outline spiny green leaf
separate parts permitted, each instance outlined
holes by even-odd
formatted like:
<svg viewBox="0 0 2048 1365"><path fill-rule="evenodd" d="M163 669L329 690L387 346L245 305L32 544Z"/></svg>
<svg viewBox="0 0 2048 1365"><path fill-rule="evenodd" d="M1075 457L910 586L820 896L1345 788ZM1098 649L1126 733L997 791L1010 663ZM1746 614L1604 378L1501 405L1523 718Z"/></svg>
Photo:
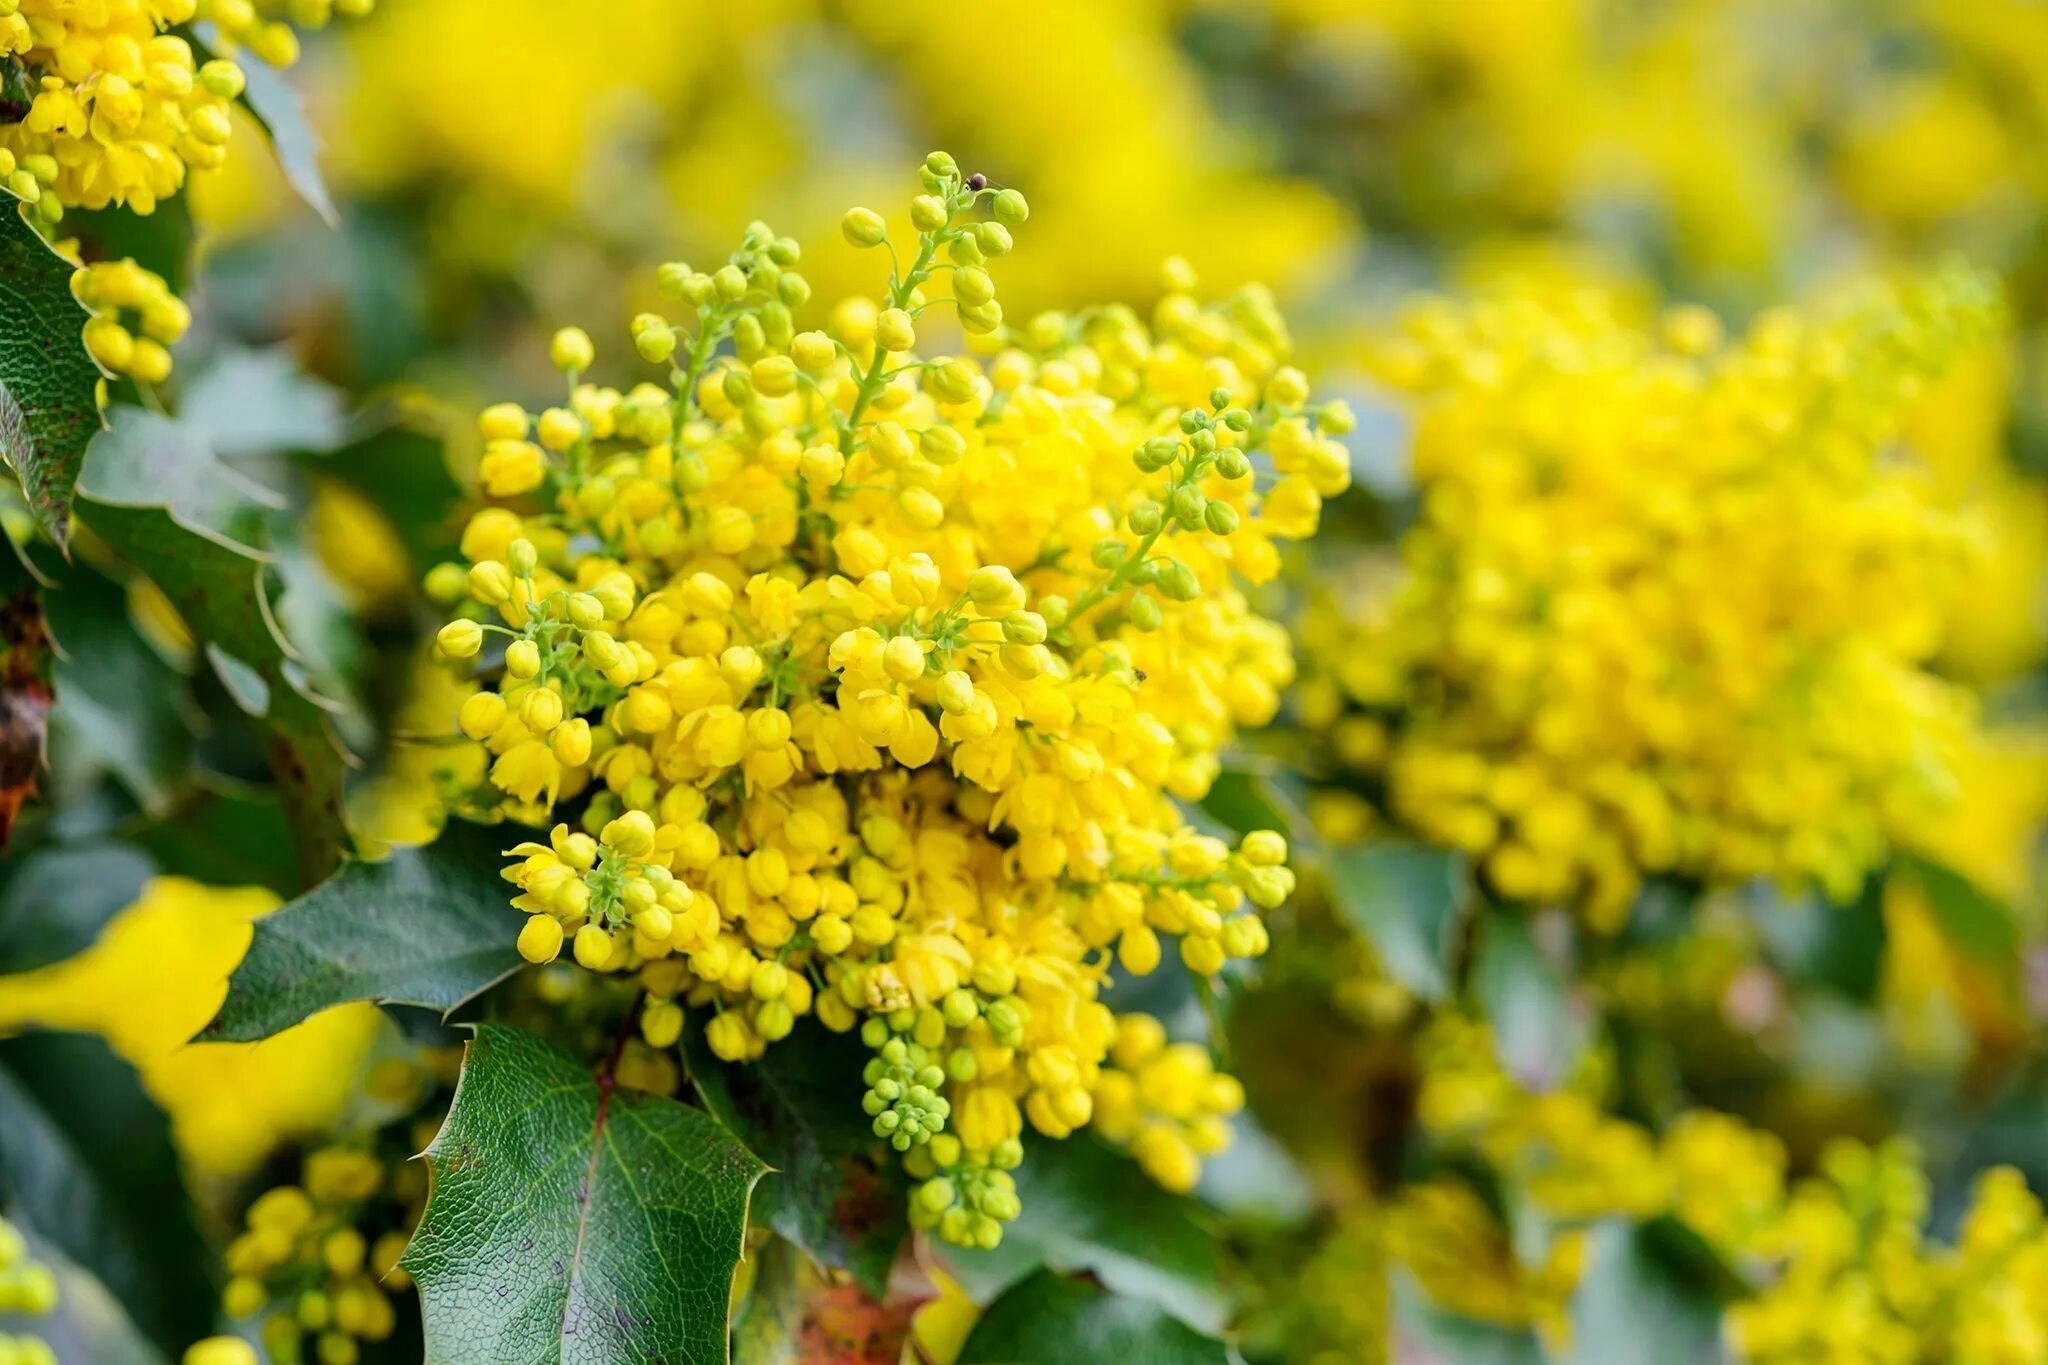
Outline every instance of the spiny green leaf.
<svg viewBox="0 0 2048 1365"><path fill-rule="evenodd" d="M1387 843L1338 851L1330 857L1328 873L1332 900L1341 920L1368 941L1388 974L1418 997L1431 1001L1441 1000L1449 989L1451 959L1457 936L1467 874L1458 856L1411 845Z"/></svg>
<svg viewBox="0 0 2048 1365"><path fill-rule="evenodd" d="M431 1365L519 1361L688 1363L727 1361L727 1316L733 1271L742 1252L749 1196L766 1168L709 1115L666 1098L614 1089L554 1045L513 1028L485 1023L471 1042L449 1117L426 1154L432 1180L428 1205L402 1263L419 1285Z"/></svg>
<svg viewBox="0 0 2048 1365"><path fill-rule="evenodd" d="M293 188L330 228L340 226L340 217L329 194L319 166L318 141L306 113L303 98L282 74L258 60L242 62L246 77L243 102L267 132L281 170Z"/></svg>
<svg viewBox="0 0 2048 1365"><path fill-rule="evenodd" d="M895 1156L875 1134L860 1105L864 1087L860 1071L872 1054L851 1034L835 1035L819 1026L768 1050L759 1061L740 1065L720 1063L704 1042L700 1019L686 1028L685 1045L692 1080L707 1108L772 1167L756 1205L754 1218L802 1247L823 1265L848 1271L877 1299L886 1293L890 1269L907 1230L908 1179Z"/></svg>
<svg viewBox="0 0 2048 1365"><path fill-rule="evenodd" d="M991 1252L947 1247L942 1253L971 1294L983 1301L1041 1266L1093 1274L1117 1293L1151 1302L1199 1330L1220 1331L1227 1314L1220 1286L1221 1267L1215 1235L1204 1223L1201 1205L1152 1184L1129 1160L1089 1137L1076 1137L1063 1142L1033 1144L1015 1176L1023 1213L1006 1227L1003 1242Z"/></svg>
<svg viewBox="0 0 2048 1365"><path fill-rule="evenodd" d="M175 1356L212 1326L214 1293L205 1269L213 1263L194 1225L166 1119L145 1096L134 1073L97 1038L67 1034L36 1034L0 1041L0 1188L33 1226L108 1287L151 1340Z"/></svg>
<svg viewBox="0 0 2048 1365"><path fill-rule="evenodd" d="M358 1000L415 1005L448 1012L494 985L523 965L515 946L519 918L509 909L509 888L499 875L502 847L518 836L503 830L458 823L426 848L398 850L388 861L347 863L327 881L256 923L254 938L232 977L222 1009L200 1036L208 1040L248 1041L268 1037L330 1006Z"/></svg>
<svg viewBox="0 0 2048 1365"><path fill-rule="evenodd" d="M1115 1294L1099 1287L1042 1270L1015 1284L991 1305L970 1334L957 1359L957 1365L1068 1365L1072 1362L1115 1362L1119 1365L1223 1365L1231 1358L1223 1341L1197 1332L1152 1303Z"/></svg>
<svg viewBox="0 0 2048 1365"><path fill-rule="evenodd" d="M71 504L88 444L101 424L96 392L100 372L83 345L82 330L89 316L69 291L73 266L55 253L23 217L16 200L0 192L0 452L17 474L36 522L61 547L68 543Z"/></svg>

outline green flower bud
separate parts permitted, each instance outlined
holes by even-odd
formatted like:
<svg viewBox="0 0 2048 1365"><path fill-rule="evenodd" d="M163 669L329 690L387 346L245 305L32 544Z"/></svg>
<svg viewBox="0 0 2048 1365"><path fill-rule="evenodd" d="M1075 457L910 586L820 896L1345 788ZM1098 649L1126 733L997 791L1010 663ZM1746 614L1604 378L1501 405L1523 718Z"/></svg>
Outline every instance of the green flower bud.
<svg viewBox="0 0 2048 1365"><path fill-rule="evenodd" d="M995 297L995 287L992 279L985 270L972 267L956 269L953 278L954 297L971 306L985 303Z"/></svg>
<svg viewBox="0 0 2048 1365"><path fill-rule="evenodd" d="M1234 448L1227 448L1218 454L1215 467L1217 472L1226 479L1235 480L1248 476L1252 471L1248 457L1241 450Z"/></svg>
<svg viewBox="0 0 2048 1365"><path fill-rule="evenodd" d="M857 207L848 210L841 220L841 231L848 242L858 248L870 248L881 244L886 238L886 224L880 215L869 209Z"/></svg>
<svg viewBox="0 0 2048 1365"><path fill-rule="evenodd" d="M522 578L530 578L538 567L538 556L536 548L529 539L523 537L513 540L507 550L507 559L513 573Z"/></svg>
<svg viewBox="0 0 2048 1365"><path fill-rule="evenodd" d="M1134 504L1126 514L1126 523L1132 533L1142 536L1151 534L1159 529L1163 522L1163 511L1156 501L1145 499Z"/></svg>
<svg viewBox="0 0 2048 1365"><path fill-rule="evenodd" d="M1134 595L1127 610L1128 621L1136 629L1148 633L1158 629L1163 622L1163 613L1157 601L1146 594L1140 593Z"/></svg>
<svg viewBox="0 0 2048 1365"><path fill-rule="evenodd" d="M1218 502L1209 502L1204 511L1204 522L1211 533L1221 536L1229 536L1240 526L1240 516L1236 508L1228 503Z"/></svg>
<svg viewBox="0 0 2048 1365"><path fill-rule="evenodd" d="M736 302L746 295L748 288L747 276L738 266L728 264L713 274L713 286L718 297L727 302Z"/></svg>
<svg viewBox="0 0 2048 1365"><path fill-rule="evenodd" d="M1196 575L1190 567L1177 561L1170 561L1161 568L1159 575L1159 586L1161 591L1176 601L1191 601L1200 595L1200 585Z"/></svg>
<svg viewBox="0 0 2048 1365"><path fill-rule="evenodd" d="M942 150L935 150L929 153L924 163L924 168L936 176L947 178L958 178L959 173L957 162L950 154Z"/></svg>
<svg viewBox="0 0 2048 1365"><path fill-rule="evenodd" d="M1009 232L1000 222L982 222L974 228L974 243L984 255L990 257L1000 257L1009 253L1013 248L1013 241Z"/></svg>
<svg viewBox="0 0 2048 1365"><path fill-rule="evenodd" d="M990 207L999 223L1014 227L1023 224L1029 217L1029 206L1022 193L1014 189L1003 189L994 196Z"/></svg>
<svg viewBox="0 0 2048 1365"><path fill-rule="evenodd" d="M919 195L912 201L911 210L912 224L921 232L934 232L944 227L948 218L948 211L944 201L934 195Z"/></svg>

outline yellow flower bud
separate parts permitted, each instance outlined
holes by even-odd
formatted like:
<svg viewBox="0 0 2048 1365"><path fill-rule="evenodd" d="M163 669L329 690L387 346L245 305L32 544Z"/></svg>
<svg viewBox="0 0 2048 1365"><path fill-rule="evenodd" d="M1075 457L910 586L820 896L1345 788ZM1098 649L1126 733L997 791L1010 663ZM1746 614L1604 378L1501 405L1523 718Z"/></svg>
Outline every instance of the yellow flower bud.
<svg viewBox="0 0 2048 1365"><path fill-rule="evenodd" d="M437 634L436 642L441 654L452 659L468 659L476 656L480 651L483 633L480 625L474 621L456 620L444 625Z"/></svg>
<svg viewBox="0 0 2048 1365"><path fill-rule="evenodd" d="M558 956L564 940L564 931L561 923L547 913L529 915L518 936L517 947L523 958L535 964L544 964L552 961ZM579 931L578 956L581 961L582 950Z"/></svg>
<svg viewBox="0 0 2048 1365"><path fill-rule="evenodd" d="M588 335L583 329L571 326L560 329L553 336L550 347L550 362L559 370L571 373L588 370L594 360L594 348Z"/></svg>

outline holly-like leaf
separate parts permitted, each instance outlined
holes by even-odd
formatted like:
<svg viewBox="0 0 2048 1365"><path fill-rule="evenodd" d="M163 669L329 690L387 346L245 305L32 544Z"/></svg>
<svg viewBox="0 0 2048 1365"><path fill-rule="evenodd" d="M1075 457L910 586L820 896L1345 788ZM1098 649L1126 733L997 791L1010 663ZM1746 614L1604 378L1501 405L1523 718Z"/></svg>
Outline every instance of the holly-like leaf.
<svg viewBox="0 0 2048 1365"><path fill-rule="evenodd" d="M1196 1331L1149 1301L1122 1296L1088 1283L1040 1270L1010 1288L988 1308L961 1349L956 1365L1062 1365L1082 1361L1116 1362L1120 1365L1224 1365L1231 1357L1224 1342Z"/></svg>
<svg viewBox="0 0 2048 1365"><path fill-rule="evenodd" d="M446 1013L485 991L524 965L516 949L518 918L509 908L509 890L499 874L507 831L456 823L434 845L399 850L383 862L350 862L319 886L257 922L249 950L235 970L220 1012L199 1037L207 1041L249 1041L268 1037L330 1006L363 1000L427 1007Z"/></svg>
<svg viewBox="0 0 2048 1365"><path fill-rule="evenodd" d="M56 696L52 719L65 742L97 758L146 810L167 811L190 775L194 736L184 708L189 704L186 680L145 641L132 620L124 590L100 575L76 565L43 598L47 622L59 653L52 670Z"/></svg>
<svg viewBox="0 0 2048 1365"><path fill-rule="evenodd" d="M492 1365L506 1361L710 1363L727 1360L727 1315L733 1272L742 1251L750 1194L766 1167L709 1115L667 1098L621 1090L548 1042L510 1027L483 1024L470 1044L448 1119L425 1155L432 1176L428 1204L402 1264L419 1286L431 1365Z"/></svg>
<svg viewBox="0 0 2048 1365"><path fill-rule="evenodd" d="M1423 1000L1440 1001L1449 989L1451 956L1457 940L1466 880L1465 868L1456 855L1412 845L1388 843L1336 851L1329 860L1328 874L1332 900L1341 920L1368 941L1388 975Z"/></svg>
<svg viewBox="0 0 2048 1365"><path fill-rule="evenodd" d="M319 146L300 94L281 73L259 61L243 61L246 83L242 101L268 134L279 165L290 185L330 228L340 226L340 218L327 189L319 165Z"/></svg>
<svg viewBox="0 0 2048 1365"><path fill-rule="evenodd" d="M1091 1274L1116 1293L1151 1303L1200 1331L1220 1331L1226 1317L1217 1240L1195 1201L1163 1190L1143 1175L1131 1161L1091 1138L1077 1137L1062 1142L1032 1144L1015 1175L1022 1211L992 1252L945 1247L943 1256L975 1299L985 1301L1041 1267Z"/></svg>
<svg viewBox="0 0 2048 1365"><path fill-rule="evenodd" d="M82 331L89 315L69 292L73 266L55 253L24 218L15 199L0 192L0 452L17 474L36 522L61 547L68 543L73 494L89 442L101 425L96 390L100 371L83 346Z"/></svg>
<svg viewBox="0 0 2048 1365"><path fill-rule="evenodd" d="M861 1109L861 1070L871 1055L853 1034L835 1035L819 1026L745 1065L722 1064L705 1045L699 1020L686 1030L686 1054L692 1079L706 1107L772 1167L755 1205L754 1218L800 1246L823 1265L849 1272L877 1299L886 1293L890 1270L907 1230L908 1179Z"/></svg>
<svg viewBox="0 0 2048 1365"><path fill-rule="evenodd" d="M96 1038L67 1034L36 1034L0 1041L0 1183L12 1208L106 1286L147 1336L173 1357L212 1328L214 1292L206 1267L214 1263L194 1225L166 1119L145 1096L133 1071Z"/></svg>

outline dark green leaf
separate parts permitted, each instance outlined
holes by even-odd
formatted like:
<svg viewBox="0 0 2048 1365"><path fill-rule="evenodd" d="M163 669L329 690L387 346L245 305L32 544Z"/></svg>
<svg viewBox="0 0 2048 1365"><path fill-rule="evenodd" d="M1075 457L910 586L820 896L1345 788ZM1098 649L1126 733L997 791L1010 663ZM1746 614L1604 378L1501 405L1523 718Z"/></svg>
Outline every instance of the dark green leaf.
<svg viewBox="0 0 2048 1365"><path fill-rule="evenodd" d="M1481 1017L1490 1023L1508 1070L1524 1084L1539 1089L1549 1089L1562 1079L1585 1038L1587 1023L1573 1007L1562 970L1544 956L1531 933L1527 917L1520 911L1494 907L1485 919L1472 971L1471 987Z"/></svg>
<svg viewBox="0 0 2048 1365"><path fill-rule="evenodd" d="M385 862L349 862L324 883L257 922L249 949L232 976L222 1010L200 1035L207 1040L247 1041L268 1037L334 1004L363 1000L421 1006L448 1012L491 987L523 965L515 947L519 917L509 909L509 889L500 876L501 848L520 836L508 831L456 822L434 845L399 850Z"/></svg>
<svg viewBox="0 0 2048 1365"><path fill-rule="evenodd" d="M1003 1242L991 1252L946 1247L943 1253L973 1297L983 1301L1042 1266L1093 1274L1115 1292L1155 1304L1201 1331L1220 1331L1227 1314L1219 1284L1221 1269L1216 1239L1200 1218L1201 1205L1154 1185L1133 1163L1092 1138L1078 1136L1065 1141L1033 1143L1015 1176L1023 1213L1006 1227Z"/></svg>
<svg viewBox="0 0 2048 1365"><path fill-rule="evenodd" d="M724 1362L727 1358L727 1316L733 1271L742 1251L750 1192L766 1168L710 1116L669 1099L612 1088L555 1046L510 1027L484 1024L470 1045L449 1117L426 1154L432 1178L429 1202L402 1263L419 1284L430 1361L438 1365L516 1361L609 1362Z"/></svg>
<svg viewBox="0 0 2048 1365"><path fill-rule="evenodd" d="M278 803L233 793L201 789L192 794L189 803L165 819L134 830L133 841L151 853L163 874L183 876L212 885L264 885L286 898L298 891L299 879L290 830Z"/></svg>
<svg viewBox="0 0 2048 1365"><path fill-rule="evenodd" d="M231 658L261 677L267 690L261 719L265 748L294 835L303 879L315 881L335 866L344 836L342 805L343 756L331 731L326 702L314 691L302 662L278 633L266 583L267 557L241 543L194 528L160 505L113 505L88 489L92 502L85 514L93 530L162 590L195 634L211 646L210 659Z"/></svg>
<svg viewBox="0 0 2048 1365"><path fill-rule="evenodd" d="M213 1262L193 1223L166 1120L145 1096L133 1072L97 1038L66 1034L36 1034L0 1041L0 1184L25 1218L76 1263L92 1272L125 1307L133 1321L157 1345L174 1355L210 1330L214 1316L214 1290L206 1271Z"/></svg>
<svg viewBox="0 0 2048 1365"><path fill-rule="evenodd" d="M243 98L245 105L267 131L281 170L298 195L331 227L339 227L340 218L325 185L319 165L319 145L299 93L282 74L261 61L243 61L247 82Z"/></svg>
<svg viewBox="0 0 2048 1365"><path fill-rule="evenodd" d="M1908 854L1901 857L1896 875L1903 875L1918 884L1933 916L1952 945L1977 961L2004 968L2015 962L2019 939L2012 913L2002 902L1953 869L1928 859Z"/></svg>
<svg viewBox="0 0 2048 1365"><path fill-rule="evenodd" d="M100 372L83 345L82 330L89 315L70 293L71 264L56 254L23 217L16 200L0 192L0 452L18 475L35 521L60 547L68 543L70 508L88 444L101 424L96 392Z"/></svg>
<svg viewBox="0 0 2048 1365"><path fill-rule="evenodd" d="M704 1043L701 1021L693 1019L686 1033L686 1053L692 1079L707 1108L772 1167L756 1202L754 1218L802 1247L823 1265L848 1271L877 1299L885 1294L890 1270L907 1230L908 1180L893 1152L876 1136L860 1105L864 1088L860 1072L871 1055L854 1034L837 1035L819 1026L767 1051L760 1060L737 1067L720 1062Z"/></svg>
<svg viewBox="0 0 2048 1365"><path fill-rule="evenodd" d="M44 596L45 617L60 653L54 664L55 702L53 720L71 739L93 753L147 810L164 811L190 773L194 737L185 717L186 682L140 635L130 617L125 592L117 585L80 567Z"/></svg>
<svg viewBox="0 0 2048 1365"><path fill-rule="evenodd" d="M1424 1000L1439 1001L1448 993L1452 956L1457 942L1466 877L1463 861L1456 855L1412 845L1387 843L1335 851L1329 859L1328 875L1333 903L1341 919L1369 942L1384 969L1396 981Z"/></svg>
<svg viewBox="0 0 2048 1365"><path fill-rule="evenodd" d="M61 223L64 234L80 236L86 261L130 259L163 278L174 293L185 293L195 236L188 197L181 194L159 200L151 214L138 214L124 206L114 205L98 210L68 208Z"/></svg>
<svg viewBox="0 0 2048 1365"><path fill-rule="evenodd" d="M0 973L22 972L63 960L89 946L112 915L135 901L154 870L154 863L143 852L121 843L95 842L80 845L45 847L0 863Z"/></svg>
<svg viewBox="0 0 2048 1365"><path fill-rule="evenodd" d="M964 1344L956 1365L1071 1365L1075 1362L1115 1362L1119 1365L1223 1365L1231 1358L1223 1342L1195 1331L1146 1300L1123 1297L1100 1287L1040 1270L1010 1288L988 1308Z"/></svg>
<svg viewBox="0 0 2048 1365"><path fill-rule="evenodd" d="M1633 1365L1643 1359L1645 1344L1655 1342L1657 1359L1679 1365L1709 1365L1718 1359L1719 1305L1702 1286L1683 1277L1640 1228L1612 1219L1592 1229L1587 1252L1587 1263L1572 1300L1569 1332L1565 1346L1546 1354L1555 1365Z"/></svg>

